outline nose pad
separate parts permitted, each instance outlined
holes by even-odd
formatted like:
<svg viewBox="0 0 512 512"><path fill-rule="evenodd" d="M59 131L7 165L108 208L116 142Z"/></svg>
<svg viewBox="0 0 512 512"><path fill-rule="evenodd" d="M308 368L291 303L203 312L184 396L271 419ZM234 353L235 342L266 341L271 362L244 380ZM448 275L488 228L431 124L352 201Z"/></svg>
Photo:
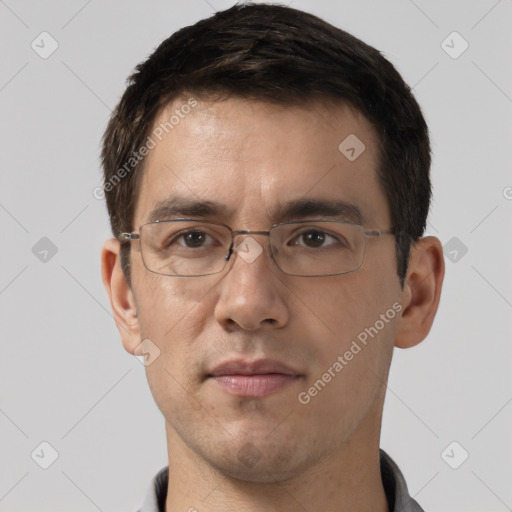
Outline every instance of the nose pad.
<svg viewBox="0 0 512 512"><path fill-rule="evenodd" d="M227 255L225 257L225 261L228 262L230 258L234 251L233 252L234 240L230 245Z"/></svg>

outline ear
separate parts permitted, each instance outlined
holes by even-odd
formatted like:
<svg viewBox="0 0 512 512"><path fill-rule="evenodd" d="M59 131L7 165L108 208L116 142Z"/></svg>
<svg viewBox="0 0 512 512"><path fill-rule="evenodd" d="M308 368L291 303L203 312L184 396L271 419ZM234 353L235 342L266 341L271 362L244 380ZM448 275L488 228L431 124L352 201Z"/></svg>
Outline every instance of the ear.
<svg viewBox="0 0 512 512"><path fill-rule="evenodd" d="M395 346L401 348L408 348L419 344L428 335L438 308L445 269L444 257L441 242L435 237L429 236L420 239L411 246L408 269L401 299L403 310L397 326L395 341Z"/></svg>
<svg viewBox="0 0 512 512"><path fill-rule="evenodd" d="M134 354L135 348L140 345L140 328L137 316L137 309L134 294L125 277L122 271L120 259L120 243L118 239L113 238L105 241L102 248L101 256L102 280L108 295L116 324L121 336L122 342L124 347L130 354Z"/></svg>

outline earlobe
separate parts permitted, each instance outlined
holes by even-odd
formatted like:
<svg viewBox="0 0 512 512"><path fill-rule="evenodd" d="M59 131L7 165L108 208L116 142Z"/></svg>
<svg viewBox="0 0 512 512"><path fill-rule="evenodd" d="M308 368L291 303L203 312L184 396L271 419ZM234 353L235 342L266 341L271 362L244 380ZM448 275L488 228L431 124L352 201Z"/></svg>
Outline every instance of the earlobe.
<svg viewBox="0 0 512 512"><path fill-rule="evenodd" d="M113 238L105 241L102 248L101 256L102 280L109 298L115 322L120 333L124 348L133 355L135 349L140 343L140 328L137 316L137 308L133 292L131 288L127 282L122 270L120 262L120 243L117 239Z"/></svg>
<svg viewBox="0 0 512 512"><path fill-rule="evenodd" d="M419 239L411 248L408 269L401 302L404 308L401 317L398 322L395 340L395 346L401 348L408 348L416 345L423 341L431 329L439 304L445 269L442 245L436 237L429 236Z"/></svg>

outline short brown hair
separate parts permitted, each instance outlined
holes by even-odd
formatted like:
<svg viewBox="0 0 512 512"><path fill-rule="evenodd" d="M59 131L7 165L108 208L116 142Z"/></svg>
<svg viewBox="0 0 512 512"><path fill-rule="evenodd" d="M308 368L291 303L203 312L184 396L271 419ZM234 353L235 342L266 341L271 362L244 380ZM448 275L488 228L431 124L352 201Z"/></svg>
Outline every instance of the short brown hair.
<svg viewBox="0 0 512 512"><path fill-rule="evenodd" d="M137 65L134 72L128 79L128 86L112 115L103 138L102 157L105 196L113 235L134 231L133 219L144 162L137 151L144 145L157 115L170 101L185 94L193 94L197 97L214 95L239 97L290 105L321 98L347 102L363 113L377 131L380 141L378 176L390 208L393 227L400 233L396 238L397 271L402 287L406 273L411 241L417 240L424 233L431 198L430 167L430 144L427 126L418 103L394 66L375 49L355 37L315 16L296 9L276 5L238 4L195 24L181 29L162 42L147 60ZM129 242L122 242L121 261L124 274L130 284Z"/></svg>

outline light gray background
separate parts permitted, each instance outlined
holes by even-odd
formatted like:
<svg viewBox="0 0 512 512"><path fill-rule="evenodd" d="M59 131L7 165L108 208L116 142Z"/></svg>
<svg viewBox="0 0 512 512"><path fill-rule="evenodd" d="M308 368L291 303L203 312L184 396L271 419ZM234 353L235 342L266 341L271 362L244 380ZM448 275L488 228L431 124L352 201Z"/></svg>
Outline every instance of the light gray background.
<svg viewBox="0 0 512 512"><path fill-rule="evenodd" d="M124 2L120 0L27 1L0 0L0 104L2 180L0 190L1 247L0 290L2 340L0 358L0 511L136 511L152 477L167 461L163 419L150 394L142 364L123 350L100 277L100 246L110 234L104 202L95 199L91 191L101 184L99 142L109 116L124 89L126 77L166 36L233 3L221 0ZM382 2L365 0L315 1L292 0L292 6L313 12L382 50L412 87L430 125L434 154L433 170L434 198L428 230L445 244L454 237L469 250L455 262L448 260L441 307L431 334L417 348L395 351L384 415L381 444L403 469L411 493L427 511L511 511L512 440L511 329L512 298L511 249L512 176L510 170L512 94L512 0L451 1L397 0ZM48 59L41 58L30 46L43 30L49 32L60 46ZM58 451L58 459L45 471L30 456L44 440ZM470 45L456 60L446 53L441 43L456 30ZM441 454L455 440L470 456L457 470L450 467ZM42 237L48 237L59 251L45 263L39 260L31 250ZM461 448L447 450L452 465L461 459ZM462 48L460 39L446 41L453 53Z"/></svg>

